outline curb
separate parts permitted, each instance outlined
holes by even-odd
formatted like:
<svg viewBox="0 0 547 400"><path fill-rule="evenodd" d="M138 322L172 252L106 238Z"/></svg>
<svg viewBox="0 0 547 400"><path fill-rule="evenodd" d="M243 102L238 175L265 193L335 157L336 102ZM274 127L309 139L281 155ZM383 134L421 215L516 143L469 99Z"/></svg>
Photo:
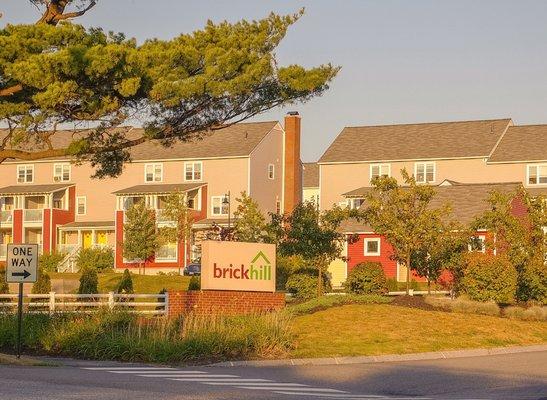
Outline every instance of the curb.
<svg viewBox="0 0 547 400"><path fill-rule="evenodd" d="M211 364L207 365L209 367L241 367L245 366L256 367L291 366L297 366L308 365L312 366L331 365L358 364L382 363L389 362L412 361L428 360L447 359L493 355L522 353L543 351L547 351L547 344L543 345L536 345L517 347L506 347L486 348L417 353L405 354L397 354L373 356L340 357L318 358L283 359L277 360L237 361L230 361Z"/></svg>

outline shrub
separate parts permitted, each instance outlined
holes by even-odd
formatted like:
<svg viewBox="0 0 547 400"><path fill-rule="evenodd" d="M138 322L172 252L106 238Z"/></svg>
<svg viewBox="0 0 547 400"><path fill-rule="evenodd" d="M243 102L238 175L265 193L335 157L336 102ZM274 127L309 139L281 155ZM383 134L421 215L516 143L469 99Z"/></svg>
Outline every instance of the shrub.
<svg viewBox="0 0 547 400"><path fill-rule="evenodd" d="M381 263L373 262L364 262L356 265L350 272L344 285L346 292L354 294L384 294L388 292L386 277Z"/></svg>
<svg viewBox="0 0 547 400"><path fill-rule="evenodd" d="M132 277L128 269L125 269L119 283L118 284L116 290L117 293L134 293Z"/></svg>
<svg viewBox="0 0 547 400"><path fill-rule="evenodd" d="M100 272L114 268L114 251L110 248L88 248L86 249L81 249L78 253L76 260L76 263L79 270L82 270L91 268L95 269Z"/></svg>
<svg viewBox="0 0 547 400"><path fill-rule="evenodd" d="M290 276L297 272L299 270L305 268L305 260L300 256L286 256L288 257L278 256L276 264L276 290L286 290L286 283Z"/></svg>
<svg viewBox="0 0 547 400"><path fill-rule="evenodd" d="M43 271L52 272L56 272L60 263L64 260L65 254L61 253L48 253L42 254L39 258L39 268Z"/></svg>
<svg viewBox="0 0 547 400"><path fill-rule="evenodd" d="M98 293L98 276L96 268L85 268L82 270L82 274L79 281L80 283L78 291L78 294L91 294Z"/></svg>
<svg viewBox="0 0 547 400"><path fill-rule="evenodd" d="M287 307L287 311L291 314L295 316L312 313L333 307L351 304L384 304L389 303L394 299L386 296L372 294L366 295L338 294L336 295L327 295Z"/></svg>
<svg viewBox="0 0 547 400"><path fill-rule="evenodd" d="M530 260L518 273L517 288L516 296L519 301L537 301L544 304L547 303L547 268L541 255L538 255Z"/></svg>
<svg viewBox="0 0 547 400"><path fill-rule="evenodd" d="M500 316L500 308L494 301L483 302L470 300L464 297L460 297L456 299L452 299L447 297L431 296L424 296L425 302L435 307L441 308L445 310L454 312L476 314L496 316Z"/></svg>
<svg viewBox="0 0 547 400"><path fill-rule="evenodd" d="M190 291L197 291L201 290L201 281L199 276L192 276L190 279L188 287L189 292Z"/></svg>
<svg viewBox="0 0 547 400"><path fill-rule="evenodd" d="M389 292L402 291L406 291L406 282L400 282L395 278L386 278L386 286ZM416 291L421 290L427 290L427 283L423 282L418 282L412 278L410 284L410 288ZM421 284L424 287L420 287Z"/></svg>
<svg viewBox="0 0 547 400"><path fill-rule="evenodd" d="M7 282L6 281L6 272L4 268L0 267L0 294L9 294L9 286ZM10 302L10 299L0 299L0 302Z"/></svg>
<svg viewBox="0 0 547 400"><path fill-rule="evenodd" d="M470 299L478 301L494 301L498 303L511 303L514 301L517 282L517 272L509 260L505 255L496 255L485 253L474 252L466 254L463 258L463 276L460 282L459 291L467 295Z"/></svg>
<svg viewBox="0 0 547 400"><path fill-rule="evenodd" d="M507 307L504 311L504 315L509 318L514 319L524 320L531 321L547 321L547 307L535 306L530 307L526 308L516 306Z"/></svg>
<svg viewBox="0 0 547 400"><path fill-rule="evenodd" d="M33 294L46 294L51 292L51 279L49 274L44 270L40 267L38 274L37 281L33 284L31 292Z"/></svg>
<svg viewBox="0 0 547 400"><path fill-rule="evenodd" d="M78 314L26 315L23 333L23 347L51 355L76 357L89 359L160 363L198 362L235 359L252 359L284 356L293 345L293 335L289 325L290 316L285 313L276 313L239 316L198 316L190 315L182 319L148 318L132 314L116 312L101 312L92 314ZM12 348L15 341L16 316L8 314L0 314L0 349Z"/></svg>
<svg viewBox="0 0 547 400"><path fill-rule="evenodd" d="M312 269L302 269L291 275L286 282L286 290L298 299L310 299L317 296L317 281L318 283L317 271ZM330 277L327 273L323 273L323 293L331 292L332 288L330 281Z"/></svg>

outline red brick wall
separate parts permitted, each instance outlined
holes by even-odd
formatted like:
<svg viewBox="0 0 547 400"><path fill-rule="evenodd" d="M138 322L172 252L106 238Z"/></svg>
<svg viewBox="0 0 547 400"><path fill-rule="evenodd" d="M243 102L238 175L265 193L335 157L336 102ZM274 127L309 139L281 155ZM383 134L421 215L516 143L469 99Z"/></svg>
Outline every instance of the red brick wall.
<svg viewBox="0 0 547 400"><path fill-rule="evenodd" d="M208 290L206 291L169 291L168 316L173 317L182 314L187 314L191 312L202 315L207 314L219 314L234 315L247 314L257 312L267 312L282 309L285 304L285 293L254 292L236 291L218 291Z"/></svg>

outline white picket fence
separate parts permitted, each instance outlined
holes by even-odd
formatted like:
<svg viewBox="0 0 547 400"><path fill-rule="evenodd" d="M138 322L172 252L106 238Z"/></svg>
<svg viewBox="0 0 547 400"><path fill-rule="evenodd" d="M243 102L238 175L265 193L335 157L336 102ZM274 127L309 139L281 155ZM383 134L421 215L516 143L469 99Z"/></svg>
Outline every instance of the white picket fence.
<svg viewBox="0 0 547 400"><path fill-rule="evenodd" d="M168 294L119 294L112 292L105 294L62 294L51 292L47 294L25 294L23 298L25 311L32 313L79 312L92 312L102 308L107 308L111 310L117 309L132 313L159 315L166 315L168 310ZM18 294L0 294L0 312L14 312L17 308Z"/></svg>

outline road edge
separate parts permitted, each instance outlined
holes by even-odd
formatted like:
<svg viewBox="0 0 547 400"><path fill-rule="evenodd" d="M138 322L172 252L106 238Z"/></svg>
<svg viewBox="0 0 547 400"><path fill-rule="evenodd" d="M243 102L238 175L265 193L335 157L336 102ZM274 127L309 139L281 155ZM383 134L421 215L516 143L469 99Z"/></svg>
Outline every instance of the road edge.
<svg viewBox="0 0 547 400"><path fill-rule="evenodd" d="M483 356L491 355L525 353L530 352L547 351L547 344L542 344L538 345L534 345L514 347L500 347L442 351L406 354L395 354L372 356L337 357L317 358L303 358L271 360L228 361L206 365L209 367L240 367L244 366L261 367L284 366L294 366L309 365L313 366L326 365L363 364L408 361L433 360Z"/></svg>

